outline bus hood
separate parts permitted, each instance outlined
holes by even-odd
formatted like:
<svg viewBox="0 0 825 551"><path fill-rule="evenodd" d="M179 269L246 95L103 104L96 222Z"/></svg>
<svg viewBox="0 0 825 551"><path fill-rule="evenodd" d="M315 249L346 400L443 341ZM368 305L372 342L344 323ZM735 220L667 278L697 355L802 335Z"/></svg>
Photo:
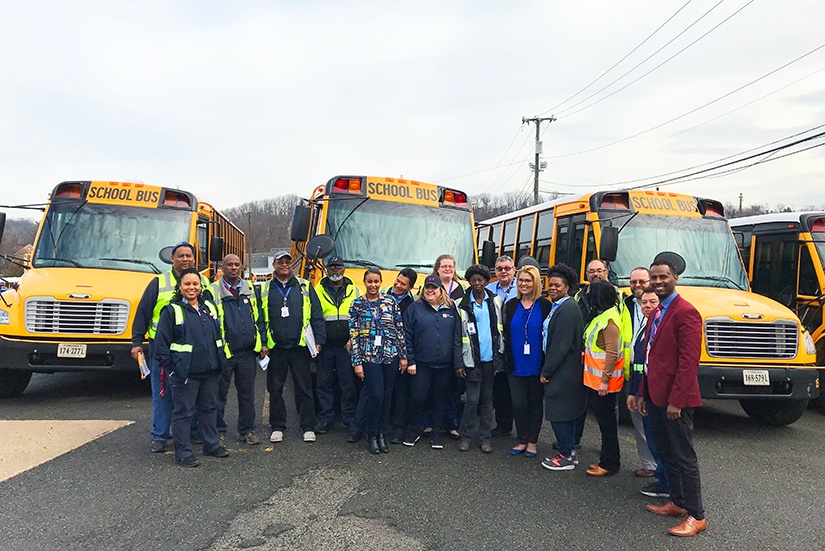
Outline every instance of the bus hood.
<svg viewBox="0 0 825 551"><path fill-rule="evenodd" d="M787 307L769 298L753 293L730 289L684 286L677 286L677 290L681 296L690 302L700 313L703 319L715 317L728 317L736 321L747 321L772 322L778 319L786 319L798 322L796 315Z"/></svg>
<svg viewBox="0 0 825 551"><path fill-rule="evenodd" d="M114 270L83 268L41 268L28 270L21 278L17 292L19 300L24 301L31 297L52 297L57 300L84 300L97 301L107 298L126 300L136 305L148 283L156 275L148 273Z"/></svg>

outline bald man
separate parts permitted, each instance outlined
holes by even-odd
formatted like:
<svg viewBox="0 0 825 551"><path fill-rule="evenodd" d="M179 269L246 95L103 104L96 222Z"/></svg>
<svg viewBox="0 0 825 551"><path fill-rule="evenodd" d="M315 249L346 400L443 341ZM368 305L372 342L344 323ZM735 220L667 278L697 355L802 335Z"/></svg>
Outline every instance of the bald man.
<svg viewBox="0 0 825 551"><path fill-rule="evenodd" d="M255 431L255 413L254 394L256 370L256 356L262 358L268 354L263 318L260 314L259 301L251 285L240 278L242 264L238 255L228 254L223 258L223 277L211 284L211 291L216 303L225 343L225 351L228 359L225 371L219 386L218 411L218 428L222 435L226 436L227 426L224 417L229 388L234 374L239 410L237 424L238 440L249 445L258 445L260 440Z"/></svg>

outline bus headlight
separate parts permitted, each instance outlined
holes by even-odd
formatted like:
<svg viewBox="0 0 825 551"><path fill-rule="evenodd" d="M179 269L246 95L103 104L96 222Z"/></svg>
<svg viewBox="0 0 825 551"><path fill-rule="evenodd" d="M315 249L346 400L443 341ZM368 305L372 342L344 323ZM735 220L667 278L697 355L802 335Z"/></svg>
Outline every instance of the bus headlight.
<svg viewBox="0 0 825 551"><path fill-rule="evenodd" d="M806 351L809 355L816 355L816 347L813 339L807 331L803 333Z"/></svg>
<svg viewBox="0 0 825 551"><path fill-rule="evenodd" d="M0 324L7 325L10 323L10 317L9 312L8 312L4 310L0 310Z"/></svg>

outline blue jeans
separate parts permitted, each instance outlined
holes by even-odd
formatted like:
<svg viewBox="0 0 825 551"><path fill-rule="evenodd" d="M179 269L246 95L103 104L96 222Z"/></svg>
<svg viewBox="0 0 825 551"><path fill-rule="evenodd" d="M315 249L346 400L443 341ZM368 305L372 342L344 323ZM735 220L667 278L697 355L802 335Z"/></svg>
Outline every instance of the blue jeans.
<svg viewBox="0 0 825 551"><path fill-rule="evenodd" d="M152 420L153 428L151 432L151 436L152 440L169 440L173 438L170 431L173 405L172 398L172 386L169 381L167 372L163 381L161 378L161 368L154 358L149 359L151 389L152 393ZM163 387L163 396L161 396L161 390Z"/></svg>
<svg viewBox="0 0 825 551"><path fill-rule="evenodd" d="M574 449L576 436L577 424L576 420L570 421L552 421L551 425L557 440L559 452L566 457L570 457Z"/></svg>
<svg viewBox="0 0 825 551"><path fill-rule="evenodd" d="M398 359L389 364L363 363L364 377L363 399L364 405L365 427L368 438L387 432L392 395L394 383L398 369Z"/></svg>

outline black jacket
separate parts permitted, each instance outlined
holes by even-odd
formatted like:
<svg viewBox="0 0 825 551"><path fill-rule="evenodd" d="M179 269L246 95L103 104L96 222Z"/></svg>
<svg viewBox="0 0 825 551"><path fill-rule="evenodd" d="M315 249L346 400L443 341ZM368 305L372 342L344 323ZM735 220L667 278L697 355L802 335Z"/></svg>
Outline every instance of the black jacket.
<svg viewBox="0 0 825 551"><path fill-rule="evenodd" d="M271 332L276 345L280 348L292 348L298 345L302 336L303 322L303 298L300 284L295 276L291 275L289 280L283 285L275 276L270 282L270 289L266 307L268 308L269 324L267 330ZM313 330L316 344L323 346L326 342L326 329L321 306L314 288L307 283L311 309L310 324ZM284 302L284 295L289 295L286 299L286 304L289 310L289 317L283 318L280 312Z"/></svg>
<svg viewBox="0 0 825 551"><path fill-rule="evenodd" d="M505 302L504 309L503 330L505 346L504 364L506 373L511 373L515 368L512 352L512 344L510 324L520 302L517 296ZM541 308L541 319L544 320L549 314L552 304L550 301L543 297L537 299Z"/></svg>
<svg viewBox="0 0 825 551"><path fill-rule="evenodd" d="M260 334L262 346L266 344L266 338L262 312L258 312L258 323L255 322L252 299L258 291L247 283L243 281L237 298L227 290L222 279L218 281L221 305L223 310L224 322L224 333L230 349L233 354L237 352L253 350L256 343L256 337ZM256 304L260 305L259 296Z"/></svg>
<svg viewBox="0 0 825 551"><path fill-rule="evenodd" d="M492 340L494 373L504 372L504 354L499 352L501 340L503 336L498 330L496 318L496 311L494 300L498 295L486 289L487 305L490 321L490 328ZM459 316L455 323L454 336L454 369L463 368L470 370L463 360L462 337L462 324ZM457 304L458 309L467 313L469 321L477 326L474 307L470 302L474 300L471 290ZM475 366L480 365L480 347L478 334L469 334ZM468 373L467 377L471 380L477 375ZM502 306L502 318L504 313Z"/></svg>
<svg viewBox="0 0 825 551"><path fill-rule="evenodd" d="M541 376L549 380L545 387L545 419L551 421L569 421L579 418L586 408L588 392L583 383L583 367L582 358L584 325L580 309L573 298L566 300L557 307L547 327L547 335L545 359Z"/></svg>
<svg viewBox="0 0 825 551"><path fill-rule="evenodd" d="M347 277L343 277L343 284L337 289L331 286L328 277L324 277L320 282L322 292L326 294L326 298L338 308L340 314L346 318L333 321L329 320L325 320L326 335L326 344L330 346L344 347L350 338L349 327L348 310L341 310L340 307L345 298L356 298L359 294L353 282Z"/></svg>
<svg viewBox="0 0 825 551"><path fill-rule="evenodd" d="M434 368L453 368L453 353L454 331L457 315L454 306L444 306L437 311L422 299L414 302L406 311L403 316L408 365L414 365L419 362Z"/></svg>

